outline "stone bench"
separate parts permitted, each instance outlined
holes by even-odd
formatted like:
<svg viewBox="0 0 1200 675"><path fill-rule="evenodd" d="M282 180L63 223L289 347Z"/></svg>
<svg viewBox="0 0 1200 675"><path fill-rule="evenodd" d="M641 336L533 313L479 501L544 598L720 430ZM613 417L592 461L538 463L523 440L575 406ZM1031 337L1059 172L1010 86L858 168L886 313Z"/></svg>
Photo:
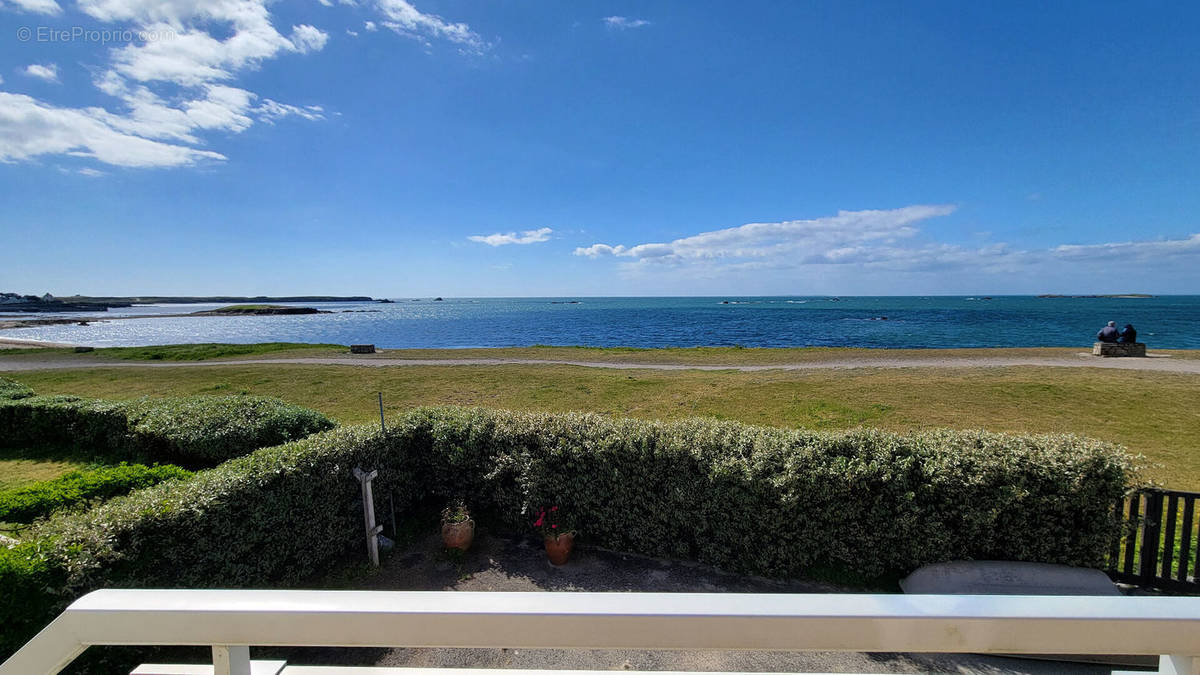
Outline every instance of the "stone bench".
<svg viewBox="0 0 1200 675"><path fill-rule="evenodd" d="M1143 343L1117 343L1095 342L1093 346L1093 355L1097 356L1112 357L1146 357L1146 345Z"/></svg>
<svg viewBox="0 0 1200 675"><path fill-rule="evenodd" d="M353 354L372 354L377 353L374 344L354 344L350 346L350 352Z"/></svg>

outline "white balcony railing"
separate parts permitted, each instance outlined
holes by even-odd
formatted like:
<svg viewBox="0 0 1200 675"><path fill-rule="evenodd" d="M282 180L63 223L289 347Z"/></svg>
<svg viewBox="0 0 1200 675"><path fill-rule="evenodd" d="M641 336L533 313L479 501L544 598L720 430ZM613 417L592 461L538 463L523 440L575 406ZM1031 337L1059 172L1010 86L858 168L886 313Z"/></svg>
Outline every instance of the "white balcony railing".
<svg viewBox="0 0 1200 675"><path fill-rule="evenodd" d="M1200 675L1200 598L1164 597L981 596L829 594L494 593L425 592L168 590L99 590L78 600L0 667L0 675L56 674L91 645L184 645L213 647L214 665L157 672L205 672L226 675L376 672L370 669L307 668L279 663L250 663L249 646L420 647L835 651L858 652L941 652L1015 654L1160 654L1160 673ZM421 672L392 668L378 672Z"/></svg>

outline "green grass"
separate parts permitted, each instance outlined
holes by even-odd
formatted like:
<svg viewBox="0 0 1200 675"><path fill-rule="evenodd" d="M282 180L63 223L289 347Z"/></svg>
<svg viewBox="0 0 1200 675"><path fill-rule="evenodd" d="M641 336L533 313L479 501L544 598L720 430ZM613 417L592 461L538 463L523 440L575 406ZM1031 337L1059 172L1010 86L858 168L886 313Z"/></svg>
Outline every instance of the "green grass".
<svg viewBox="0 0 1200 675"><path fill-rule="evenodd" d="M1171 488L1200 491L1200 376L1166 373L1047 367L878 369L799 371L625 371L554 365L357 367L285 364L273 365L246 364L162 369L104 368L15 372L9 376L44 394L67 393L108 398L234 393L275 396L323 412L346 424L378 421L376 392L382 392L389 417L418 404L457 404L555 412L577 410L653 419L701 416L780 426L834 429L864 426L900 431L937 427L972 428L1018 432L1070 432L1119 443L1161 465L1148 473ZM1124 396L1119 406L1111 403L1117 390Z"/></svg>
<svg viewBox="0 0 1200 675"><path fill-rule="evenodd" d="M236 357L252 357L286 352L288 356L311 355L315 352L325 354L331 351L345 353L347 349L339 345L329 344L276 343L238 344L200 343L201 344L111 348L98 349L94 353L104 357L125 360L145 360L196 361Z"/></svg>
<svg viewBox="0 0 1200 675"><path fill-rule="evenodd" d="M16 359L41 360L51 357L55 359L74 359L84 362L94 362L98 357L125 360L200 361L212 359L248 358L261 357L265 355L300 356L325 356L348 354L348 348L340 345L273 342L252 344L207 343L137 347L100 348L88 353L76 354L69 348L0 349L0 357Z"/></svg>
<svg viewBox="0 0 1200 675"><path fill-rule="evenodd" d="M66 448L0 448L0 491L16 488L36 482L55 479L71 471L95 465L88 453Z"/></svg>

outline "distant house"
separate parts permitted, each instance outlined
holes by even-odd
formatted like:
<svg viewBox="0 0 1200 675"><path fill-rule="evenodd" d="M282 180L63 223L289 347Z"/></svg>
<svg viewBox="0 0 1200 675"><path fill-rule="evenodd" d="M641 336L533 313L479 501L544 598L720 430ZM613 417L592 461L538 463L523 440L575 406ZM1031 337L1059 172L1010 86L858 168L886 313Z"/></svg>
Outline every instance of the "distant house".
<svg viewBox="0 0 1200 675"><path fill-rule="evenodd" d="M14 293L6 293L0 293L0 304L24 304L30 301L24 296Z"/></svg>
<svg viewBox="0 0 1200 675"><path fill-rule="evenodd" d="M41 298L41 302L54 302L57 300L49 293L45 293Z"/></svg>

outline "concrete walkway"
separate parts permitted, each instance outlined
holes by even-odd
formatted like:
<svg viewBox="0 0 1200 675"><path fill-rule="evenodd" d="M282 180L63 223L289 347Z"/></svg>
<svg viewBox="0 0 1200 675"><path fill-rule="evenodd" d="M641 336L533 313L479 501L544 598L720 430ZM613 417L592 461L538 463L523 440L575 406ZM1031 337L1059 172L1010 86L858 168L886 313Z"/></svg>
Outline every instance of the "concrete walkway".
<svg viewBox="0 0 1200 675"><path fill-rule="evenodd" d="M811 593L842 592L838 587L812 582L785 582L726 574L699 564L653 559L585 548L576 551L570 563L560 569L550 566L537 540L488 537L481 533L472 549L458 562L451 561L441 548L440 537L432 536L384 561L383 567L371 576L348 583L347 588L379 590L536 591ZM1112 669L1105 666L969 655L944 655L877 653L797 653L733 651L431 649L405 649L288 651L291 663L326 663L423 667L631 670L686 670L740 672L951 673L989 675L1024 674L1107 675Z"/></svg>
<svg viewBox="0 0 1200 675"><path fill-rule="evenodd" d="M120 361L82 357L0 358L0 372L39 370L92 368L165 368L250 365L341 365L371 367L538 365L583 367L607 369L676 371L685 370L759 372L764 371L813 371L882 368L998 368L1009 367L1096 368L1188 374L1200 374L1200 359L1182 359L1165 356L1142 358L1105 358L1082 352L1074 357L1006 356L940 356L893 358L832 358L820 361L763 365L640 363L506 358L416 359L370 356L312 357L193 361Z"/></svg>

